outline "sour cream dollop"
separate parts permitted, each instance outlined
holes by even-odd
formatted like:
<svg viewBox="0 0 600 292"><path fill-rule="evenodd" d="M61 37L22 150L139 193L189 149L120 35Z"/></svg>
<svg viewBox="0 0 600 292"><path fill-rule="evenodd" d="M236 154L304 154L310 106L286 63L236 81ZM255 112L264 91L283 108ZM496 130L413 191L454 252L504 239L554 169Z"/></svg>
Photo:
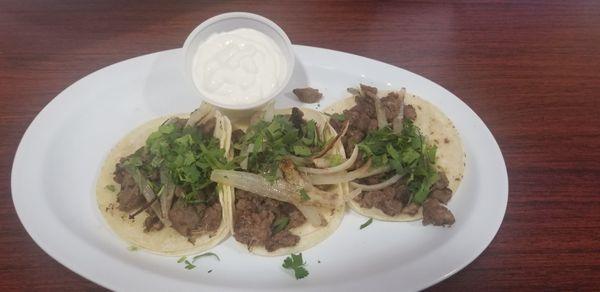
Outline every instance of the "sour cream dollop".
<svg viewBox="0 0 600 292"><path fill-rule="evenodd" d="M241 28L230 31L211 35L202 43L198 47L194 55L192 71L193 80L200 93L210 99L228 105L249 104L271 96L280 86L286 75L287 66L285 57L280 48L270 37L259 31L247 28Z"/></svg>

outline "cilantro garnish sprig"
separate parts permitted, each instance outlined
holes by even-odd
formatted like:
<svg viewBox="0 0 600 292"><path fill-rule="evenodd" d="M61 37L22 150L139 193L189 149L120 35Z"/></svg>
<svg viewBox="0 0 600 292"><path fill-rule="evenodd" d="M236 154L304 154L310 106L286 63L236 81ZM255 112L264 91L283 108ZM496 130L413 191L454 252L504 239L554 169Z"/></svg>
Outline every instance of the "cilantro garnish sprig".
<svg viewBox="0 0 600 292"><path fill-rule="evenodd" d="M282 265L283 268L292 270L296 279L300 279L304 278L309 275L309 273L304 266L305 266L305 263L302 258L302 253L298 253L300 254L292 254L284 259L284 261Z"/></svg>

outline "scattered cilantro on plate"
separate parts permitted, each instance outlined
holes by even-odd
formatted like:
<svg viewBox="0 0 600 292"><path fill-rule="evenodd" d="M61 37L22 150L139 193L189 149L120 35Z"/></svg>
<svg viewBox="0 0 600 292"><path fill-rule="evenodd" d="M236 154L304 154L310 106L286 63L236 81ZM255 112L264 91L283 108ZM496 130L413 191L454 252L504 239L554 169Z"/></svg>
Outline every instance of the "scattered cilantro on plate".
<svg viewBox="0 0 600 292"><path fill-rule="evenodd" d="M283 268L293 270L296 279L300 279L304 278L309 275L309 272L304 268L305 264L305 263L302 258L302 253L297 254L299 255L291 254L290 256L286 257L282 265Z"/></svg>

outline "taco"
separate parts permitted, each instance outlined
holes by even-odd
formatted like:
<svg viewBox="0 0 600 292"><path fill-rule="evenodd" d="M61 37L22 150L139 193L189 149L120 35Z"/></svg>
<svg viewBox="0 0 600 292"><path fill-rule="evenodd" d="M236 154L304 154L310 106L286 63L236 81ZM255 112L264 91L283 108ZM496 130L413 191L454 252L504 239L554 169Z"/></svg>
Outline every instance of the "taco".
<svg viewBox="0 0 600 292"><path fill-rule="evenodd" d="M307 249L324 240L338 228L345 211L342 184L313 185L308 177L307 172L314 171L329 171L334 174L337 169L330 169L331 162L343 163L342 146L334 129L327 124L327 119L317 111L306 109L273 110L272 105L255 117L247 129L239 129L233 132L232 139L239 167L239 171L214 170L211 180L230 185L235 188L231 223L234 239L252 253L265 256L275 256L299 252Z"/></svg>
<svg viewBox="0 0 600 292"><path fill-rule="evenodd" d="M353 95L329 107L326 111L330 116L330 124L337 130L343 128L345 122L349 122L347 133L341 140L344 147L344 152L349 155L354 164L346 176L345 194L352 209L362 215L385 221L410 221L422 219L423 226L430 224L448 226L454 224L455 218L451 212L445 205L456 191L463 177L465 165L465 155L460 137L452 122L440 110L430 103L414 95L406 93L405 89L379 94L376 88L361 84L358 89L348 89Z"/></svg>
<svg viewBox="0 0 600 292"><path fill-rule="evenodd" d="M189 115L155 119L135 129L119 142L110 152L101 170L96 189L98 207L109 226L117 235L134 246L159 254L168 255L180 255L200 252L211 248L229 235L231 212L231 188L210 181L209 176L213 168L228 169L234 165L227 159L230 147L231 125L228 119L209 105L203 104L200 108Z"/></svg>

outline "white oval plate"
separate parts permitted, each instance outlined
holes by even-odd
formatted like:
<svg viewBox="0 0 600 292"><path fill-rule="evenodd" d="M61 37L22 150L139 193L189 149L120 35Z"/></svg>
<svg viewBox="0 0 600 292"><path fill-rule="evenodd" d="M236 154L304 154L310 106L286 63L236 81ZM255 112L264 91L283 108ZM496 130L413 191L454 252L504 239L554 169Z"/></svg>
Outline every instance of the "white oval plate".
<svg viewBox="0 0 600 292"><path fill-rule="evenodd" d="M305 279L297 280L281 267L283 257L269 258L254 256L236 246L231 238L212 250L221 257L220 263L211 258L200 258L195 269L187 270L173 258L154 255L143 251L129 251L126 243L117 238L105 224L97 208L94 191L95 180L104 158L121 137L139 125L156 117L174 113L189 112L198 106L199 102L186 87L183 76L181 49L160 52L135 58L112 65L91 74L71 85L50 102L33 121L24 135L17 151L12 170L12 196L19 217L29 234L42 249L68 268L101 285L114 290L176 291L180 289L258 290L263 289L294 290L314 289L339 290L355 289L418 290L445 279L470 263L488 246L501 224L507 204L508 184L506 169L499 147L490 132L478 116L453 94L427 79L397 67L355 55L318 48L295 46L297 65L290 84L284 94L278 98L277 107L300 105L290 93L293 88L310 85L321 90L325 97L316 108L321 109L347 95L345 89L361 82L375 85L383 89L396 89L403 87L440 107L455 124L461 135L467 156L467 164L464 180L449 205L458 220L451 228L423 227L420 222L401 223L377 222L360 231L359 226L367 219L349 212L336 232L321 244L303 253L310 275Z"/></svg>

